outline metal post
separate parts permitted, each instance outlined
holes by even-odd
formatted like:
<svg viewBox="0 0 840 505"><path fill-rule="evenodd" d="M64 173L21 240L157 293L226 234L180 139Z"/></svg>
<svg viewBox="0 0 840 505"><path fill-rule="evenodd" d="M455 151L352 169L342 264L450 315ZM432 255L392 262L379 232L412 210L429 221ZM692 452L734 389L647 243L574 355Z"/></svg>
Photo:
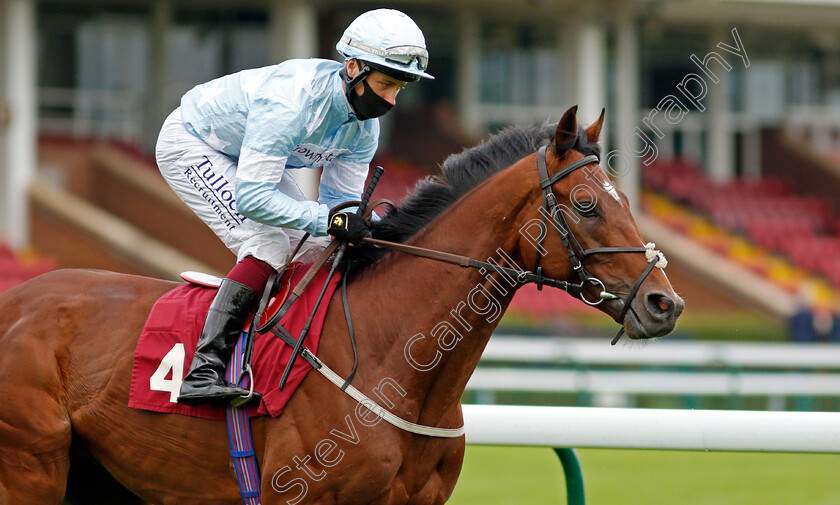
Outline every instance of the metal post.
<svg viewBox="0 0 840 505"><path fill-rule="evenodd" d="M567 505L585 505L585 499L583 475L581 466L575 450L568 448L553 448L559 458L564 470L567 494Z"/></svg>

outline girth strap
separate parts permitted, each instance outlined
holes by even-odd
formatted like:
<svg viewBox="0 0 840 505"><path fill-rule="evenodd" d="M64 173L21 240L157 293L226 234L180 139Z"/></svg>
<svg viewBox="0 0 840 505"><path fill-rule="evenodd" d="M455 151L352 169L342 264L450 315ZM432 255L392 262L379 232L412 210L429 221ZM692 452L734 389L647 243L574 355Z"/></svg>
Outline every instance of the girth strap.
<svg viewBox="0 0 840 505"><path fill-rule="evenodd" d="M259 466L253 444L249 418L247 412L242 408L229 404L226 408L226 418L230 452L240 494L244 505L261 505L260 489L261 485ZM244 332L237 341L228 363L225 375L226 380L247 389L253 389L253 379L249 363L246 370L242 369L244 357L245 347L249 338Z"/></svg>

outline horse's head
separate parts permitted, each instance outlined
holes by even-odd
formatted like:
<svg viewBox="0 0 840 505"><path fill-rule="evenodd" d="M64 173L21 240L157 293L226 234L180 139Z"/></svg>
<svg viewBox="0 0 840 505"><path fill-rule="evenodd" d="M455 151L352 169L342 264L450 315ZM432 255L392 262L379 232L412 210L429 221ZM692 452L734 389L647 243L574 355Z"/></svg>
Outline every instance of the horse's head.
<svg viewBox="0 0 840 505"><path fill-rule="evenodd" d="M522 222L520 248L523 260L539 275L571 282L570 293L599 308L620 323L629 337L636 339L662 336L672 331L684 306L683 300L676 294L662 269L666 263L664 257L643 242L631 213L626 196L615 188L599 164L600 149L597 144L604 121L603 110L599 119L585 130L577 125L576 106L565 112L557 127L553 141L537 154L540 184L535 183L533 195L536 205L530 205Z"/></svg>

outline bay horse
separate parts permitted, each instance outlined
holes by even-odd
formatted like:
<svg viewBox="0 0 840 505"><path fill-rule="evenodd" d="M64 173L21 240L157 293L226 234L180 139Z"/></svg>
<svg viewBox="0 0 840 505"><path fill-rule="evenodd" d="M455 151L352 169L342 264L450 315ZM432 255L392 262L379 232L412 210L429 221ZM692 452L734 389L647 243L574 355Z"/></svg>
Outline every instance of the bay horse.
<svg viewBox="0 0 840 505"><path fill-rule="evenodd" d="M155 413L127 408L134 348L153 303L178 283L102 271L60 269L0 293L0 505L57 505L82 484L101 490L95 503L232 504L241 502L232 468L224 423L184 416ZM596 155L604 116L585 130L578 127L575 106L565 113L556 127L513 128L446 160L437 176L420 183L399 208L387 212L375 226L374 237L496 262L534 273L538 256L542 277L569 280L576 277L561 234L549 224L538 242L528 223L545 222L540 210L548 192L560 203L573 235L582 247L645 250L625 197L613 189L606 174L584 156ZM463 425L460 398L486 344L516 290L505 276L483 269L462 267L401 252L388 252L365 245L349 260L353 272L346 288L358 339L359 368L352 385L383 400L382 405L406 421L453 429ZM450 497L460 471L465 447L464 438L437 438L412 434L378 420L318 374L309 374L280 417L259 417L252 420L253 437L262 478L262 501L266 504L442 504ZM586 283L578 295L594 301L605 290L618 295L597 305L634 339L663 336L672 330L684 304L660 269L653 269L640 285L633 286L650 261L642 254L594 254L584 257L585 269L604 284ZM340 295L330 299L318 355L325 364L346 375L354 363ZM536 150L543 144L547 173L556 175L580 160L586 164L541 188ZM638 288L629 312L621 310L632 287Z"/></svg>

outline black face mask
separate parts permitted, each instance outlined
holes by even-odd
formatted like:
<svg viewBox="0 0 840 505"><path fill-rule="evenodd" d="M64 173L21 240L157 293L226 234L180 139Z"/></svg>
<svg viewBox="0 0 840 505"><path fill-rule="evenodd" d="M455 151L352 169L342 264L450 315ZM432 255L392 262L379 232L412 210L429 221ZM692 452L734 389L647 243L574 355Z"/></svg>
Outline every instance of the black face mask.
<svg viewBox="0 0 840 505"><path fill-rule="evenodd" d="M364 120L379 117L388 112L394 106L392 104L374 92L368 84L365 78L361 83L363 86L363 94L359 95L351 90L348 95L348 100L359 120Z"/></svg>

